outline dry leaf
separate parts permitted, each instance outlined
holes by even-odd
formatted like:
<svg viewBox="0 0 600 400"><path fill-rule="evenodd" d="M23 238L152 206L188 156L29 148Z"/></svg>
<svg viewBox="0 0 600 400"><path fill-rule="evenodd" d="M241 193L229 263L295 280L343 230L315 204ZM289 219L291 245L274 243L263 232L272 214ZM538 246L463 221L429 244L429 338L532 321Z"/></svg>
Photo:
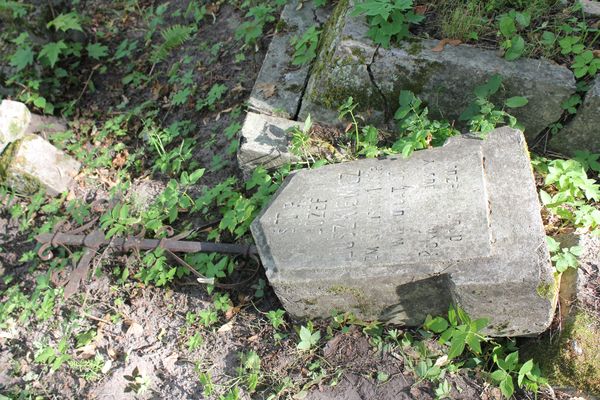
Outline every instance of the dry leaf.
<svg viewBox="0 0 600 400"><path fill-rule="evenodd" d="M162 360L163 365L164 367L169 373L174 374L175 364L178 359L178 355L176 353L172 353L172 354L163 359Z"/></svg>
<svg viewBox="0 0 600 400"><path fill-rule="evenodd" d="M353 123L349 123L345 128L344 133L348 133L353 127Z"/></svg>
<svg viewBox="0 0 600 400"><path fill-rule="evenodd" d="M217 331L218 333L222 333L226 332L231 331L233 327L233 323L235 322L235 317L228 322L221 326Z"/></svg>
<svg viewBox="0 0 600 400"><path fill-rule="evenodd" d="M127 335L131 335L135 337L141 337L144 333L144 327L136 322L132 322L128 329L127 330Z"/></svg>
<svg viewBox="0 0 600 400"><path fill-rule="evenodd" d="M435 47L431 49L432 50L430 51L439 52L443 51L445 46L449 44L453 46L459 45L463 42L457 39L442 39Z"/></svg>
<svg viewBox="0 0 600 400"><path fill-rule="evenodd" d="M429 6L427 5L419 5L414 7L414 12L419 15L424 15L428 10Z"/></svg>
<svg viewBox="0 0 600 400"><path fill-rule="evenodd" d="M76 350L77 353L79 357L85 360L90 359L96 355L96 344L93 342L77 349Z"/></svg>
<svg viewBox="0 0 600 400"><path fill-rule="evenodd" d="M254 342L258 341L259 337L258 335L254 335L250 337L246 340L250 342Z"/></svg>
<svg viewBox="0 0 600 400"><path fill-rule="evenodd" d="M276 93L276 88L274 84L270 83L258 83L256 86L259 91L263 93L264 98L269 98L275 95Z"/></svg>
<svg viewBox="0 0 600 400"><path fill-rule="evenodd" d="M595 49L597 50L593 50L592 52L596 58L600 58L600 49Z"/></svg>
<svg viewBox="0 0 600 400"><path fill-rule="evenodd" d="M225 317L228 321L229 320L235 316L236 314L240 312L240 307L230 307L225 313Z"/></svg>
<svg viewBox="0 0 600 400"><path fill-rule="evenodd" d="M101 370L102 373L105 374L109 371L112 365L112 360L108 359L104 364L104 365Z"/></svg>
<svg viewBox="0 0 600 400"><path fill-rule="evenodd" d="M113 168L122 168L126 163L128 158L129 152L128 154L127 148L120 153L112 160L112 164Z"/></svg>

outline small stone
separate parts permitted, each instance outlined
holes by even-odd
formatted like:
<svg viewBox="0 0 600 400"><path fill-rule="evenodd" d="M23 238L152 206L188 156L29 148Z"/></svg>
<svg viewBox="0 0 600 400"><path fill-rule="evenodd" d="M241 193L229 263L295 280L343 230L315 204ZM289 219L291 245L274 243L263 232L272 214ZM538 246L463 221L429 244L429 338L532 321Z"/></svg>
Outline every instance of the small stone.
<svg viewBox="0 0 600 400"><path fill-rule="evenodd" d="M600 3L599 1L589 0L579 0L580 5L581 4L583 12L587 15L591 17L600 17Z"/></svg>
<svg viewBox="0 0 600 400"><path fill-rule="evenodd" d="M11 144L0 157L0 178L15 191L26 194L33 194L40 188L45 188L48 195L55 196L68 190L69 186L81 167L80 163L39 136L32 134L27 134L21 139Z"/></svg>
<svg viewBox="0 0 600 400"><path fill-rule="evenodd" d="M19 139L24 136L31 121L31 115L27 107L23 103L4 99L0 105L0 154L10 143Z"/></svg>
<svg viewBox="0 0 600 400"><path fill-rule="evenodd" d="M583 104L579 109L571 122L559 132L553 136L550 142L550 147L555 151L567 155L574 155L575 151L580 150L585 150L594 153L600 152L600 131L598 128L598 121L600 121L600 78L595 78L591 87L585 97Z"/></svg>
<svg viewBox="0 0 600 400"><path fill-rule="evenodd" d="M295 318L329 317L332 311L351 312L359 318L412 325L420 325L427 315L444 315L450 304L457 304L474 318L489 318L491 323L486 333L496 336L532 335L542 332L548 327L554 314L557 292L545 239L538 198L524 137L520 131L501 127L488 135L486 141L465 136L451 138L444 147L415 152L410 158L369 159L325 166L314 170L301 170L289 176L266 209L256 218L251 227L268 279L286 310Z"/></svg>
<svg viewBox="0 0 600 400"><path fill-rule="evenodd" d="M290 153L288 147L289 141L287 132L290 128L299 127L301 123L296 121L249 112L248 112L243 126L241 132L241 145L237 156L239 166L245 177L249 177L254 169L260 165L268 169L274 169L285 164L293 161L297 161L297 157Z"/></svg>

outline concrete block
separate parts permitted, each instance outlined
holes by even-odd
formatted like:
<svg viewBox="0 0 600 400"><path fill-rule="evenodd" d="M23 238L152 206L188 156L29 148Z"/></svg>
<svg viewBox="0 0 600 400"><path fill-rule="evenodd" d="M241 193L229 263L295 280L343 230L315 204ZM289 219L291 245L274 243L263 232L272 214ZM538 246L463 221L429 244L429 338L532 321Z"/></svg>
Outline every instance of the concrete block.
<svg viewBox="0 0 600 400"><path fill-rule="evenodd" d="M349 2L340 2L339 9L333 13L335 20L328 24L328 31L324 33L321 50L310 77L299 115L304 119L309 112L317 121L332 122L332 110L336 110L349 96L353 96L368 123L381 126L383 122L392 124L394 113L398 105L398 97L401 90L411 90L428 104L432 118L456 119L474 99L474 89L498 73L503 79L503 87L491 100L500 107L506 98L523 95L530 101L526 106L509 111L524 125L526 138L531 142L545 128L559 119L563 111L561 103L569 98L576 90L574 77L569 69L544 59L523 59L508 61L499 56L497 52L468 45L447 46L441 51L433 51L440 41L415 39L387 49L376 46L366 34L368 29L365 18L349 16Z"/></svg>
<svg viewBox="0 0 600 400"><path fill-rule="evenodd" d="M249 112L248 112L241 131L241 144L237 156L238 160L238 164L244 175L248 177L256 167L262 166L268 169L274 169L287 163L299 161L297 157L290 153L288 148L289 142L287 131L293 127L298 127L302 124L296 121Z"/></svg>

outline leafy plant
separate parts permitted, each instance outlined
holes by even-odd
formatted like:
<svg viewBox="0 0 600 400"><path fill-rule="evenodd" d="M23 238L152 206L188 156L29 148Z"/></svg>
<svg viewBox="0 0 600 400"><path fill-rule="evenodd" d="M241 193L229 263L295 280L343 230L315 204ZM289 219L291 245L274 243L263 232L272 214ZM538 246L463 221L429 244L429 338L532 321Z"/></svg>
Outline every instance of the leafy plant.
<svg viewBox="0 0 600 400"><path fill-rule="evenodd" d="M570 268L576 269L579 265L578 258L581 254L582 248L578 246L567 247L561 248L560 244L553 238L547 235L546 239L548 246L549 251L553 254L551 259L555 267L558 272L563 272Z"/></svg>
<svg viewBox="0 0 600 400"><path fill-rule="evenodd" d="M299 332L299 338L300 340L296 348L302 351L307 351L311 349L316 346L319 342L321 338L321 334L319 330L315 331L313 326L310 321L306 326L301 326Z"/></svg>
<svg viewBox="0 0 600 400"><path fill-rule="evenodd" d="M192 33L195 31L195 27L176 24L167 28L160 33L164 41L159 45L154 45L150 60L153 64L153 66L158 63L165 60L170 51L181 46L182 45L191 38Z"/></svg>
<svg viewBox="0 0 600 400"><path fill-rule="evenodd" d="M257 40L259 39L263 32L264 26L268 23L275 21L274 13L275 9L268 4L264 4L251 7L245 16L245 18L252 18L248 21L245 21L236 29L235 34L236 39L242 39L246 46L251 45L255 45Z"/></svg>
<svg viewBox="0 0 600 400"><path fill-rule="evenodd" d="M366 16L369 26L368 35L375 43L380 45L388 49L392 40L398 42L409 36L409 28L411 24L419 24L425 17L414 12L414 5L412 0L364 0L357 3L351 15L356 16L362 15Z"/></svg>
<svg viewBox="0 0 600 400"><path fill-rule="evenodd" d="M504 58L510 61L516 60L522 56L525 50L525 40L518 33L520 29L523 29L528 27L531 21L531 15L525 12L522 13L512 10L510 12L501 16L499 20L499 30L505 39L500 46L505 49Z"/></svg>
<svg viewBox="0 0 600 400"><path fill-rule="evenodd" d="M318 30L316 25L314 25L308 29L299 37L296 36L291 39L291 43L294 48L294 51L292 63L294 65L303 65L308 63L316 57L316 52L319 40L319 36L322 30Z"/></svg>

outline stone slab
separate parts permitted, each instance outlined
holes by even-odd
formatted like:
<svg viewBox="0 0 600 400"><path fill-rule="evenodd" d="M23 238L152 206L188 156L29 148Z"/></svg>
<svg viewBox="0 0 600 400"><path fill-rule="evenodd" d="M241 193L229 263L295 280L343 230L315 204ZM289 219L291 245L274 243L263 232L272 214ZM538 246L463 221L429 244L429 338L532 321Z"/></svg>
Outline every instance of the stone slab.
<svg viewBox="0 0 600 400"><path fill-rule="evenodd" d="M0 104L0 154L11 143L23 137L31 121L31 115L26 105L20 102L8 100L3 100Z"/></svg>
<svg viewBox="0 0 600 400"><path fill-rule="evenodd" d="M40 188L44 188L49 195L55 196L68 190L69 186L80 169L81 164L70 156L59 150L43 138L34 134L28 134L21 139L11 144L0 158L0 176L8 186L17 192L25 194L35 193Z"/></svg>
<svg viewBox="0 0 600 400"><path fill-rule="evenodd" d="M454 138L441 148L417 152L407 159L395 157L379 160L364 160L296 172L286 180L270 204L252 224L252 230L268 278L286 310L294 317L328 317L332 311L349 311L364 319L376 319L411 325L420 325L427 314L445 314L450 303L457 303L473 316L491 318L492 324L488 333L494 335L525 335L545 331L552 318L556 298L550 263L530 161L522 133L507 127L492 132L486 141L464 137Z"/></svg>
<svg viewBox="0 0 600 400"><path fill-rule="evenodd" d="M317 8L312 1L303 1L299 7L299 0L294 0L287 3L283 9L280 20L282 28L276 32L272 39L268 50L248 101L250 109L259 113L291 119L296 118L310 69L310 64L299 66L292 66L293 52L290 42L294 36L300 36L313 25L321 26L328 16L324 8Z"/></svg>
<svg viewBox="0 0 600 400"><path fill-rule="evenodd" d="M34 133L38 134L46 139L54 134L59 133L65 132L69 129L66 121L60 118L52 116L48 116L36 114L31 114L31 121L26 130L26 133Z"/></svg>
<svg viewBox="0 0 600 400"><path fill-rule="evenodd" d="M287 119L249 112L248 112L241 131L240 146L237 156L239 166L243 173L247 178L257 166L262 166L268 169L274 169L289 162L299 161L288 149L289 141L287 132L290 128L299 127L301 123Z"/></svg>
<svg viewBox="0 0 600 400"><path fill-rule="evenodd" d="M474 89L496 74L503 76L503 88L491 99L498 105L503 104L504 99L515 96L524 96L530 101L526 106L511 111L524 126L527 139L531 141L545 128L559 119L563 111L561 104L576 91L574 76L569 69L546 60L522 59L507 62L495 52L467 45L447 46L440 52L433 51L440 41L434 40L410 40L388 50L377 46L365 35L368 28L364 18L349 16L349 2L341 2L333 17L338 19L329 24L303 100L299 117L304 118L310 113L316 121L333 122L332 114L349 96L353 96L368 123L381 126L383 122L392 123L392 118L398 104L398 97L401 90L411 90L428 104L432 118L456 119L474 99Z"/></svg>
<svg viewBox="0 0 600 400"><path fill-rule="evenodd" d="M595 153L600 152L600 130L598 124L600 120L600 78L597 77L593 82L591 87L585 97L583 104L578 110L572 121L559 132L553 136L550 142L551 149L560 153L567 155L574 155L575 151L580 150L586 150Z"/></svg>

